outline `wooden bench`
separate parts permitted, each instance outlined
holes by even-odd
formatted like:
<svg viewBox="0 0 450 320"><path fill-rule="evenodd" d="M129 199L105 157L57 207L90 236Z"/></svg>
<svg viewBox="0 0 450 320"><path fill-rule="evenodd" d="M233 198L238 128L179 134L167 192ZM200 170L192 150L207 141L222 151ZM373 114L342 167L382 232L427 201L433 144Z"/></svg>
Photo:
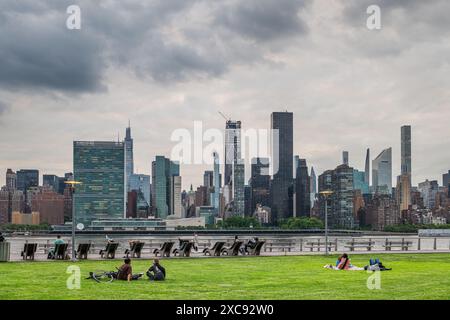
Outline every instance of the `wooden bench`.
<svg viewBox="0 0 450 320"><path fill-rule="evenodd" d="M291 248L295 248L295 241L291 240L278 240L272 241L274 240L266 242L266 243L264 247L264 251L267 252L267 251L271 252L275 250L276 251L287 252L291 252Z"/></svg>
<svg viewBox="0 0 450 320"><path fill-rule="evenodd" d="M254 247L252 248L247 248L249 256L250 255L258 255L259 257L262 248L265 243L265 241L257 241Z"/></svg>
<svg viewBox="0 0 450 320"><path fill-rule="evenodd" d="M412 241L405 241L403 238L401 241L397 240L390 240L386 239L385 243L383 246L387 252L392 250L392 248L401 248L402 251L408 251L408 250L412 245Z"/></svg>
<svg viewBox="0 0 450 320"><path fill-rule="evenodd" d="M322 241L319 239L315 241L307 241L305 245L305 247L311 251L312 252L315 250L313 249L317 249L318 252L321 251L322 247L324 249L326 248L325 241ZM328 251L332 251L332 249L333 247L336 252L337 250L337 239L334 241L328 241Z"/></svg>
<svg viewBox="0 0 450 320"><path fill-rule="evenodd" d="M354 251L357 248L366 248L367 251L371 251L373 246L374 246L375 242L370 239L367 241L363 240L355 241L355 239L352 239L352 241L348 242L345 243L345 247L348 248L349 248L350 251Z"/></svg>

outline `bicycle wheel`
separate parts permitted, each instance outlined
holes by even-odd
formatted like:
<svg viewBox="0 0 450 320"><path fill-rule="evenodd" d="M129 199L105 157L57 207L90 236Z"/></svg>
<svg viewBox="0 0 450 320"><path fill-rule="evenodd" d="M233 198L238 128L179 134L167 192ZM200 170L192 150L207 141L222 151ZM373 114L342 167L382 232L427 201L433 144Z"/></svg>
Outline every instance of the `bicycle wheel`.
<svg viewBox="0 0 450 320"><path fill-rule="evenodd" d="M93 276L92 276L94 280L100 283L103 282L112 282L114 279L111 273L112 272L100 271L95 271L94 273L93 271Z"/></svg>

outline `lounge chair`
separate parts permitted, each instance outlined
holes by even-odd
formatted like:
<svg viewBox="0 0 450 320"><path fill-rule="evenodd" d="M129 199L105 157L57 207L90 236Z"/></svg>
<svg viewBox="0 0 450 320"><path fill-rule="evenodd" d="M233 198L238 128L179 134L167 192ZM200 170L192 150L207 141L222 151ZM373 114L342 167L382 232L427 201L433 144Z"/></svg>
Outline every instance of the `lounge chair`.
<svg viewBox="0 0 450 320"><path fill-rule="evenodd" d="M193 246L193 242L183 242L181 247L174 250L173 253L175 257L177 254L181 257L189 257Z"/></svg>
<svg viewBox="0 0 450 320"><path fill-rule="evenodd" d="M132 242L130 245L130 249L126 249L125 252L126 258L128 258L131 253L132 258L140 258L141 256L141 252L143 248L145 243L137 241L138 242Z"/></svg>
<svg viewBox="0 0 450 320"><path fill-rule="evenodd" d="M82 243L80 244L79 244L77 249L76 254L79 259L87 259L87 258L91 245L90 243Z"/></svg>
<svg viewBox="0 0 450 320"><path fill-rule="evenodd" d="M163 257L170 257L172 246L173 248L174 242L164 242L160 249L156 249L152 252L156 255L154 256L158 256L158 254Z"/></svg>
<svg viewBox="0 0 450 320"><path fill-rule="evenodd" d="M104 250L100 250L99 255L100 253L101 258L112 259L116 258L115 257L115 253L118 247L119 243L111 242L107 244L105 249Z"/></svg>
<svg viewBox="0 0 450 320"><path fill-rule="evenodd" d="M221 253L230 256L237 256L239 252L239 250L243 243L242 241L237 241L233 243L231 247L227 248L222 248Z"/></svg>
<svg viewBox="0 0 450 320"><path fill-rule="evenodd" d="M265 241L257 241L254 247L252 248L249 247L247 250L249 255L258 255L259 257L263 244L264 246Z"/></svg>
<svg viewBox="0 0 450 320"><path fill-rule="evenodd" d="M204 255L215 256L220 256L221 252L222 249L225 244L225 242L219 241L215 243L212 248L205 248L203 251Z"/></svg>
<svg viewBox="0 0 450 320"><path fill-rule="evenodd" d="M34 260L35 254L36 253L38 244L36 243L26 243L25 242L23 251L21 253L22 258L23 256L23 260Z"/></svg>
<svg viewBox="0 0 450 320"><path fill-rule="evenodd" d="M68 246L68 244L66 243L62 243L60 244L56 244L54 250L54 259L59 260L65 260L66 258L66 254Z"/></svg>

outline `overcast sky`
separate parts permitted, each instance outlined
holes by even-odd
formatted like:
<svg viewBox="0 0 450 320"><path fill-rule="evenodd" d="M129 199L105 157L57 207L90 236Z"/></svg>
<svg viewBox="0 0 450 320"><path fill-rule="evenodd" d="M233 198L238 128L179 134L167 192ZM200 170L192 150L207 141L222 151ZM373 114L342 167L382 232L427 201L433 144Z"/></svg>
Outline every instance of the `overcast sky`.
<svg viewBox="0 0 450 320"><path fill-rule="evenodd" d="M442 174L450 169L450 11L450 0L315 0L260 0L222 1L218 0L92 1L66 1L6 0L0 2L0 182L4 184L6 169L37 168L43 173L61 174L72 170L72 140L116 140L119 132L121 139L130 118L134 143L135 167L139 173L150 174L152 159L158 154L169 156L174 143L170 141L171 132L179 127L192 130L194 121L202 121L205 128L224 128L224 119L218 114L218 110L243 123L244 128L269 128L271 111L294 111L294 151L314 167L317 175L340 164L342 150L350 151L350 165L363 170L366 147L370 147L372 160L385 148L393 147L393 181L400 171L400 125L412 124L413 185L428 178L442 182ZM201 185L204 165L181 166L184 187ZM381 30L370 30L366 27L367 7L375 3L381 7ZM81 30L68 30L66 7L75 3L81 7Z"/></svg>

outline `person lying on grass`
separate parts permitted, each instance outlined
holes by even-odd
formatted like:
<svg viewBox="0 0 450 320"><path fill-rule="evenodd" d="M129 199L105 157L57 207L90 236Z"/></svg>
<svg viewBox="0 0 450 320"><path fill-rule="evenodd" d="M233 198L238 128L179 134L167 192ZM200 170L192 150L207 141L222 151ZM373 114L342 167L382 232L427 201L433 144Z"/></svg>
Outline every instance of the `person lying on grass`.
<svg viewBox="0 0 450 320"><path fill-rule="evenodd" d="M141 272L140 274L133 275L132 272L131 259L127 258L125 260L124 258L124 263L118 270L116 278L118 280L124 280L129 282L132 280L137 280L142 276Z"/></svg>
<svg viewBox="0 0 450 320"><path fill-rule="evenodd" d="M146 273L149 278L150 281L161 281L165 280L166 274L165 268L159 263L159 259L154 259L154 262L152 266L148 269L147 273Z"/></svg>
<svg viewBox="0 0 450 320"><path fill-rule="evenodd" d="M339 257L337 262L335 266L334 266L330 264L325 265L324 268L326 268L336 270L352 270L357 271L364 270L364 268L362 268L352 265L350 259L346 253L345 253L340 257Z"/></svg>

